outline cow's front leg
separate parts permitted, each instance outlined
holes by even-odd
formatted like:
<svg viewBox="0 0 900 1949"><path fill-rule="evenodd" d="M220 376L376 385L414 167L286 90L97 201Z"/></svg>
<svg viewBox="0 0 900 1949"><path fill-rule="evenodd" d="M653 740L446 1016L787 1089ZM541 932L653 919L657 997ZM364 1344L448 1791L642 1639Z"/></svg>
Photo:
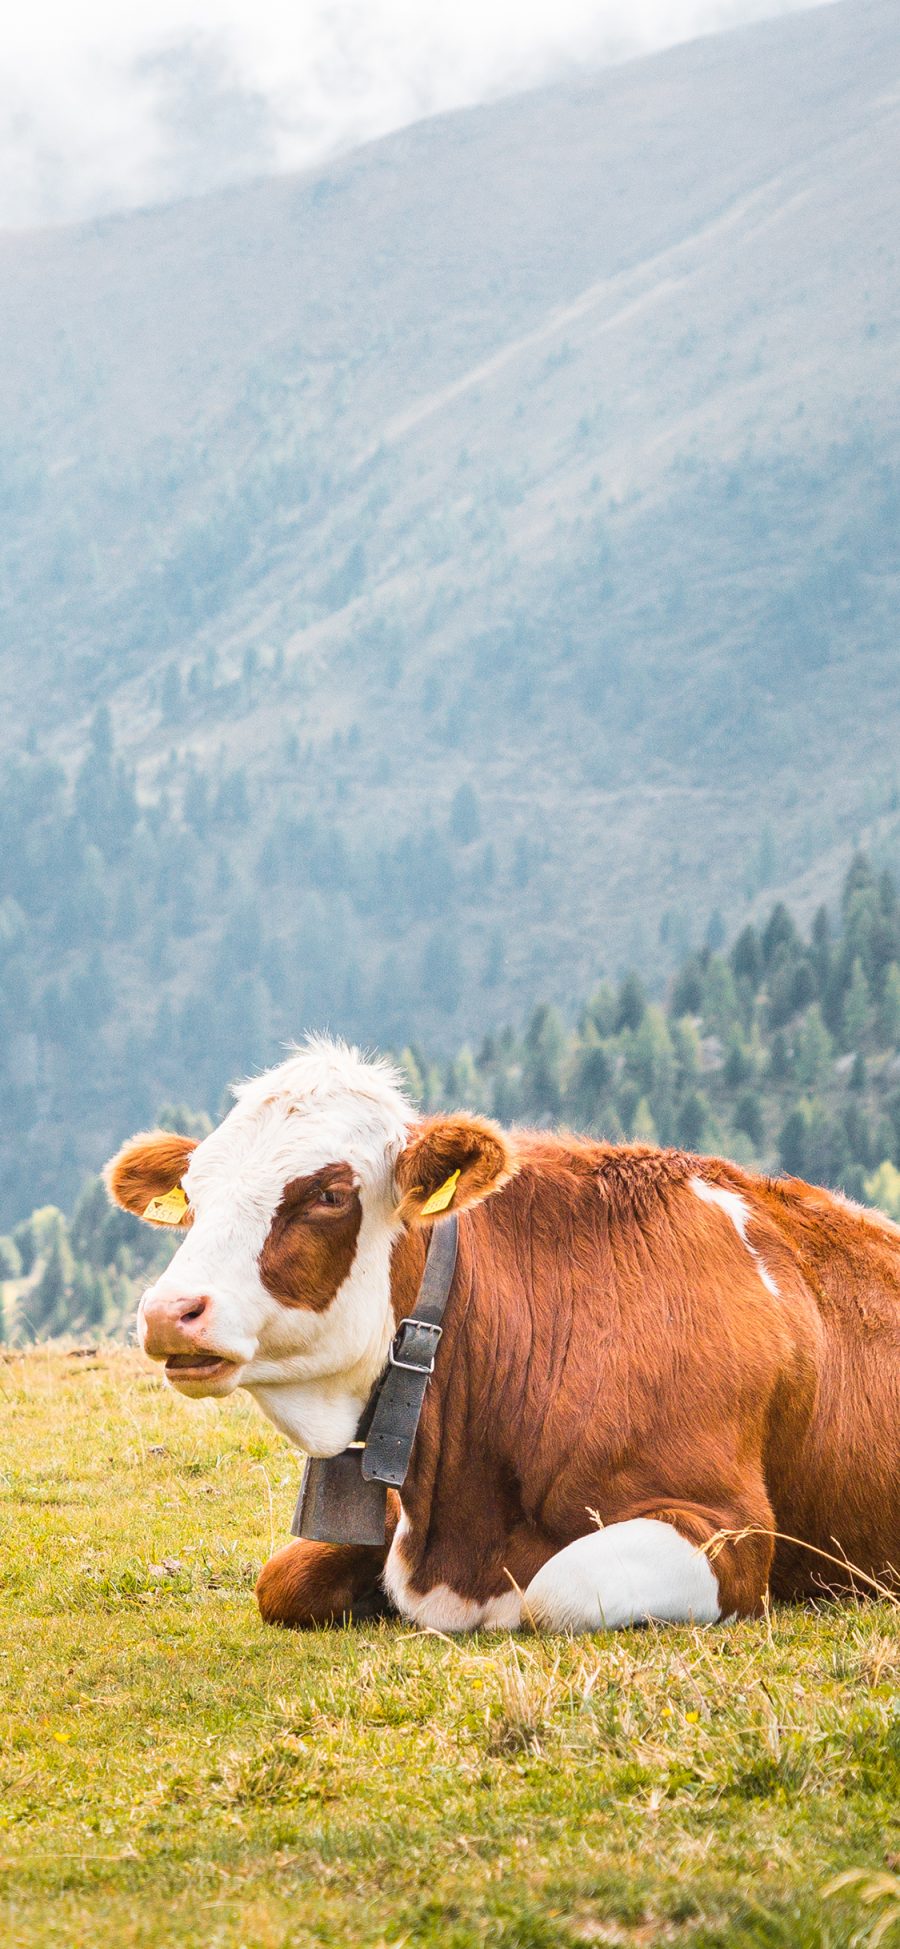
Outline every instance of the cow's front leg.
<svg viewBox="0 0 900 1949"><path fill-rule="evenodd" d="M772 1535L740 1532L774 1527L771 1511L767 1506L719 1513L687 1505L647 1508L597 1529L552 1555L525 1588L523 1617L539 1629L574 1632L626 1626L649 1621L706 1624L732 1617L758 1615L763 1608L773 1551ZM735 1533L721 1542L722 1532Z"/></svg>
<svg viewBox="0 0 900 1949"><path fill-rule="evenodd" d="M297 1628L332 1625L375 1618L393 1610L380 1582L387 1551L377 1547L331 1544L299 1540L282 1547L264 1565L256 1583L256 1597L265 1623Z"/></svg>
<svg viewBox="0 0 900 1949"><path fill-rule="evenodd" d="M393 1493L388 1494L385 1546L347 1545L298 1540L281 1548L264 1565L257 1580L256 1595L262 1617L268 1623L297 1628L328 1625L367 1620L394 1613L395 1608L382 1587L382 1574L399 1515L399 1501Z"/></svg>

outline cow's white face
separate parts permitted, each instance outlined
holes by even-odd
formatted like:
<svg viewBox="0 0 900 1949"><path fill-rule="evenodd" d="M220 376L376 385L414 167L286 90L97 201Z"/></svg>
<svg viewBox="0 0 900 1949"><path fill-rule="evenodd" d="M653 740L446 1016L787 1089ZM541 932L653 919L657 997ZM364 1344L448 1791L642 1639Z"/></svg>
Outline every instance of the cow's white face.
<svg viewBox="0 0 900 1949"><path fill-rule="evenodd" d="M159 1279L142 1295L137 1327L144 1351L164 1363L168 1382L186 1396L224 1395L243 1385L289 1437L311 1454L334 1454L352 1440L363 1406L384 1363L394 1328L390 1278L392 1245L400 1225L416 1221L439 1186L458 1170L453 1199L456 1209L500 1187L513 1168L505 1144L494 1128L470 1117L435 1121L412 1132L413 1113L391 1068L331 1042L316 1042L264 1076L240 1087L234 1109L200 1145L161 1132L134 1139L107 1168L111 1194L125 1207L146 1216L151 1202L181 1185L188 1203L184 1241Z"/></svg>

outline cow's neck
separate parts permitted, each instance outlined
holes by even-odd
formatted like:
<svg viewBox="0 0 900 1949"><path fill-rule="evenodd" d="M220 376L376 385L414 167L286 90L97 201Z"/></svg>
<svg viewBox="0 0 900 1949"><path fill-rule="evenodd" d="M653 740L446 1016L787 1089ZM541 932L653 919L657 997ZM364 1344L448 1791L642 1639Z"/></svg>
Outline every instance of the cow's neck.
<svg viewBox="0 0 900 1949"><path fill-rule="evenodd" d="M444 1629L476 1621L515 1622L520 1614L512 1580L523 1590L549 1553L546 1511L560 1467L561 1418L548 1427L565 1373L589 1360L589 1386L596 1388L605 1352L595 1282L590 1282L588 1307L575 1277L571 1215L551 1174L523 1167L502 1194L465 1211L460 1220L458 1261L432 1380L428 1390L407 1477L400 1494L402 1514L385 1570L385 1586L402 1614ZM398 1316L409 1310L424 1259L424 1244L410 1237L395 1248L391 1293ZM594 1205L593 1179L585 1176L586 1195ZM576 1501L575 1538L585 1505Z"/></svg>
<svg viewBox="0 0 900 1949"><path fill-rule="evenodd" d="M487 1497L503 1525L507 1520L503 1454L503 1374L521 1367L522 1350L516 1333L523 1323L520 1310L500 1323L492 1287L479 1273L479 1265L491 1265L490 1213L485 1205L460 1217L457 1266L444 1318L442 1340L427 1393L407 1479L400 1493L407 1520L421 1532L427 1531L446 1500L474 1495ZM429 1233L420 1227L400 1235L395 1244L391 1272L392 1305L397 1322L413 1311L425 1264Z"/></svg>
<svg viewBox="0 0 900 1949"><path fill-rule="evenodd" d="M431 1227L418 1226L412 1229L400 1231L394 1241L391 1262L391 1304L396 1325L413 1312L423 1276L431 1232Z"/></svg>

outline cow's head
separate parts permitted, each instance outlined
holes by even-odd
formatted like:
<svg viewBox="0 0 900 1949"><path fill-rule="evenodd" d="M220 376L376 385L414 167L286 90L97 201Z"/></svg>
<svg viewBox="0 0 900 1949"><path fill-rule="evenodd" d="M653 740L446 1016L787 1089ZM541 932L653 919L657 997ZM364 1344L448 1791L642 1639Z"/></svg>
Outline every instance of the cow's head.
<svg viewBox="0 0 900 1949"><path fill-rule="evenodd" d="M485 1120L462 1115L417 1122L392 1069L333 1042L315 1041L268 1073L238 1087L234 1109L202 1143L161 1131L137 1136L112 1159L105 1176L113 1200L152 1223L180 1225L185 1236L165 1271L143 1295L137 1317L143 1350L164 1363L169 1384L187 1396L224 1395L244 1385L282 1430L313 1454L335 1454L352 1439L364 1403L385 1359L394 1328L390 1286L391 1246L402 1227L431 1221L437 1211L462 1209L499 1189L515 1168L503 1136Z"/></svg>

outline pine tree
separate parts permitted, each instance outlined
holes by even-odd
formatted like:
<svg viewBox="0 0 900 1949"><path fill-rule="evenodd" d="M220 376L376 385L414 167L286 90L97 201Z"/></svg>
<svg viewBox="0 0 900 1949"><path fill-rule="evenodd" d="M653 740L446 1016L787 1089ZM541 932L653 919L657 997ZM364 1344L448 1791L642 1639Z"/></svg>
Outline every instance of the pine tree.
<svg viewBox="0 0 900 1949"><path fill-rule="evenodd" d="M678 1140L682 1147L690 1151L702 1151L709 1120L709 1103L702 1092L694 1090L686 1095L680 1104L677 1118Z"/></svg>
<svg viewBox="0 0 900 1949"><path fill-rule="evenodd" d="M676 977L673 987L671 1001L671 1013L676 1018L697 1015L701 1013L704 1001L704 972L699 957L692 956L681 969Z"/></svg>
<svg viewBox="0 0 900 1949"><path fill-rule="evenodd" d="M632 972L625 977L619 992L616 1025L618 1032L625 1028L636 1031L642 1019L647 1005L644 987L636 973Z"/></svg>
<svg viewBox="0 0 900 1949"><path fill-rule="evenodd" d="M793 951L799 943L793 919L784 903L778 903L773 909L762 936L761 946L764 964L767 969L772 966L780 952Z"/></svg>
<svg viewBox="0 0 900 1949"><path fill-rule="evenodd" d="M861 960L858 956L853 960L850 983L844 1003L844 1038L848 1049L857 1050L868 1034L872 1021L872 1007L870 989Z"/></svg>
<svg viewBox="0 0 900 1949"><path fill-rule="evenodd" d="M752 1075L752 1061L746 1046L737 1031L732 1030L730 1037L723 1070L723 1079L728 1088L737 1088L748 1081Z"/></svg>
<svg viewBox="0 0 900 1949"><path fill-rule="evenodd" d="M759 939L754 927L747 925L740 934L731 953L731 968L736 979L746 981L754 995L760 984L763 970L763 958Z"/></svg>
<svg viewBox="0 0 900 1949"><path fill-rule="evenodd" d="M864 1189L869 1203L879 1209L896 1222L900 1223L900 1172L889 1160L885 1160L876 1171L864 1180Z"/></svg>
<svg viewBox="0 0 900 1949"><path fill-rule="evenodd" d="M635 1078L643 1094L650 1098L656 1091L671 1092L675 1079L675 1055L664 1012L659 1006L652 1005L647 1007L631 1038L626 1058L628 1070Z"/></svg>
<svg viewBox="0 0 900 1949"><path fill-rule="evenodd" d="M564 1027L557 1010L542 1003L533 1012L526 1034L523 1084L528 1102L532 1107L532 1113L542 1118L557 1116L561 1107L563 1077L562 1073L566 1042Z"/></svg>
<svg viewBox="0 0 900 1949"><path fill-rule="evenodd" d="M825 1081L833 1056L833 1043L824 1022L819 1004L815 1002L807 1013L798 1031L795 1044L794 1065L796 1075L804 1090L814 1091Z"/></svg>
<svg viewBox="0 0 900 1949"><path fill-rule="evenodd" d="M567 1097L567 1110L576 1126L597 1128L612 1084L613 1072L611 1059L592 1022L588 1021L582 1036Z"/></svg>
<svg viewBox="0 0 900 1949"><path fill-rule="evenodd" d="M717 906L711 913L706 931L706 946L714 953L719 952L724 946L727 936L725 924L721 911Z"/></svg>
<svg viewBox="0 0 900 1949"><path fill-rule="evenodd" d="M735 1128L747 1136L756 1153L761 1153L764 1145L764 1123L762 1107L759 1095L754 1091L745 1091L738 1099L735 1107L734 1120Z"/></svg>
<svg viewBox="0 0 900 1949"><path fill-rule="evenodd" d="M656 1124L646 1097L641 1097L635 1109L632 1125L631 1135L634 1142L653 1145L659 1142Z"/></svg>
<svg viewBox="0 0 900 1949"><path fill-rule="evenodd" d="M56 1213L57 1223L50 1229L47 1241L45 1262L37 1284L30 1295L27 1310L29 1325L38 1337L45 1337L64 1328L67 1315L67 1302L73 1271L72 1255L68 1247L62 1214Z"/></svg>
<svg viewBox="0 0 900 1949"><path fill-rule="evenodd" d="M895 960L888 966L884 981L884 986L878 1013L880 1038L885 1046L892 1049L900 1048L900 964Z"/></svg>
<svg viewBox="0 0 900 1949"><path fill-rule="evenodd" d="M473 1058L472 1050L465 1044L459 1051L450 1067L447 1082L447 1096L452 1103L473 1110L487 1109L484 1086Z"/></svg>
<svg viewBox="0 0 900 1949"><path fill-rule="evenodd" d="M802 1107L798 1106L790 1112L783 1125L778 1140L779 1157L782 1168L791 1175L803 1177L806 1171L807 1157L808 1116Z"/></svg>

